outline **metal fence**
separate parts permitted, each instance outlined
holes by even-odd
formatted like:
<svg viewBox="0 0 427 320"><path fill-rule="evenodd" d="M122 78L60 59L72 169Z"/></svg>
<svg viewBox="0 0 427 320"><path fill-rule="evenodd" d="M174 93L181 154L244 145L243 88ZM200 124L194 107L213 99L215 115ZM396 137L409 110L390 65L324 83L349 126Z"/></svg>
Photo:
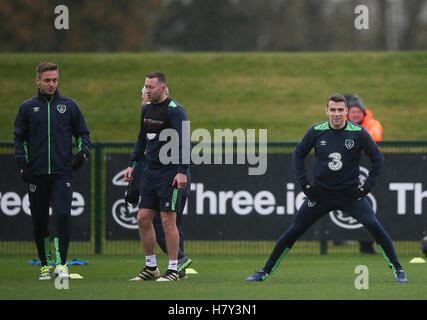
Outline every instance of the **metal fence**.
<svg viewBox="0 0 427 320"><path fill-rule="evenodd" d="M72 241L70 245L69 254L139 254L143 252L141 244L138 240L107 240L106 233L106 158L108 153L116 153L128 155L132 152L133 143L105 142L94 142L92 151L90 164L91 168L90 207L90 241ZM266 254L270 253L276 241L212 241L186 240L185 245L185 251L189 254ZM292 253L313 254L359 253L359 243L355 241L340 241L324 240L322 241L297 241L293 248ZM406 153L427 154L427 141L390 141L379 143L383 153ZM31 241L0 241L0 254L35 254L35 244ZM400 254L421 254L421 239L417 241L394 241L396 251ZM268 153L292 153L296 142L268 142ZM0 146L0 155L13 154L13 143L3 142ZM0 168L0 172L13 169L10 168ZM126 163L122 163L125 169ZM234 148L238 147L234 143Z"/></svg>

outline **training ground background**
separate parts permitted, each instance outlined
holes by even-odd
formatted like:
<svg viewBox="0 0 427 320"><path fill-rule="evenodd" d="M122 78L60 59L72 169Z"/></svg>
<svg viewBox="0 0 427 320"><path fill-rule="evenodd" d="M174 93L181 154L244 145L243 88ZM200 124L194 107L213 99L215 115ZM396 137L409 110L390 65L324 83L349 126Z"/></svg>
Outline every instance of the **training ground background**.
<svg viewBox="0 0 427 320"><path fill-rule="evenodd" d="M135 142L139 126L140 92L146 72L161 70L166 73L172 97L185 106L192 128L205 128L212 133L214 128L268 128L268 141L298 141L311 124L326 120L324 105L327 96L334 92L359 94L384 127L384 141L426 141L427 97L427 53L423 51L409 52L303 53L187 53L51 54L0 54L1 77L0 82L0 141L13 142L13 122L20 103L35 94L35 65L44 60L54 61L60 65L60 89L62 94L72 97L79 103L91 132L91 141ZM268 254L255 254L211 255L186 252L194 261L191 267L199 272L176 284L142 283L128 283L144 265L142 250L132 255L120 256L120 247L113 255L95 255L74 251L72 242L69 257L88 261L88 266L70 266L71 271L82 275L85 279L71 281L69 290L56 290L53 282L41 282L37 280L39 268L29 264L29 259L36 259L36 252L21 254L2 253L0 257L0 299L7 299L426 299L427 264L408 264L415 255L399 255L410 283L397 285L381 255L366 256L357 253L349 254L320 255L317 249L311 254L300 254L291 251L273 277L266 283L247 283L243 280L264 264ZM354 285L356 275L353 271L357 265L366 265L369 270L369 290L357 290ZM163 270L167 263L165 255L159 254L159 264Z"/></svg>

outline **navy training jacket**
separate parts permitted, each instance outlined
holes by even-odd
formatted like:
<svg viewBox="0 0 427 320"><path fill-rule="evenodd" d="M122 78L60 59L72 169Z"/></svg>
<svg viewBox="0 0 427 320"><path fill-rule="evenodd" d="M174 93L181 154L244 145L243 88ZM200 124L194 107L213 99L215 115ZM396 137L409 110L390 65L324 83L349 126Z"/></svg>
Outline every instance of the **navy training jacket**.
<svg viewBox="0 0 427 320"><path fill-rule="evenodd" d="M147 166L151 168L160 168L165 167L160 160L160 150L168 142L159 140L160 133L165 129L174 129L178 136L178 150L179 148L177 163L168 164L171 168L176 167L178 173L188 174L189 170L189 165L183 155L185 151L191 151L191 143L188 128L184 127L184 121L188 121L185 109L177 102L169 97L166 100L158 104L149 102L142 107L141 115L140 128L137 141L134 147L133 153L131 154L128 165L129 167L134 166L138 160L145 159ZM187 148L190 150L182 150Z"/></svg>
<svg viewBox="0 0 427 320"><path fill-rule="evenodd" d="M368 177L364 184L365 187L370 189L374 186L384 164L384 159L380 150L366 129L356 124L347 121L344 128L337 130L332 129L329 124L329 120L321 123L311 126L304 137L297 145L293 154L293 163L295 175L298 182L302 186L308 183L305 166L305 159L309 152L314 148L316 162L314 172L315 184L327 190L334 191L347 191L356 188L359 183L359 170L362 151L369 157L371 164Z"/></svg>
<svg viewBox="0 0 427 320"><path fill-rule="evenodd" d="M26 165L30 168L33 175L56 174L72 173L72 136L75 136L78 151L84 151L88 157L90 153L90 148L89 131L77 102L70 98L61 95L58 89L57 89L49 102L48 98L38 90L38 95L25 101L21 104L15 120L14 129L14 137L15 159L20 168Z"/></svg>

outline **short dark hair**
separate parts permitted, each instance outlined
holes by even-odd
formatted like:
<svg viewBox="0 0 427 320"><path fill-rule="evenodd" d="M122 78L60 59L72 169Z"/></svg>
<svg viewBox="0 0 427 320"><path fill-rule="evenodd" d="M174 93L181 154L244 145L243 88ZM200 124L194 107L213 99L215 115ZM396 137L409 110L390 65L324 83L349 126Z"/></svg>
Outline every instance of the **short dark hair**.
<svg viewBox="0 0 427 320"><path fill-rule="evenodd" d="M39 64L36 69L38 79L39 78L41 78L42 73L48 71L58 71L58 67L56 64L49 62L43 62Z"/></svg>
<svg viewBox="0 0 427 320"><path fill-rule="evenodd" d="M344 102L345 106L346 107L347 107L347 103L346 99L343 95L335 93L328 97L326 104L326 108L327 106L328 108L330 100L331 101L336 102Z"/></svg>
<svg viewBox="0 0 427 320"><path fill-rule="evenodd" d="M146 78L157 78L159 82L166 85L166 76L161 72L155 71L157 72L148 73L146 76Z"/></svg>

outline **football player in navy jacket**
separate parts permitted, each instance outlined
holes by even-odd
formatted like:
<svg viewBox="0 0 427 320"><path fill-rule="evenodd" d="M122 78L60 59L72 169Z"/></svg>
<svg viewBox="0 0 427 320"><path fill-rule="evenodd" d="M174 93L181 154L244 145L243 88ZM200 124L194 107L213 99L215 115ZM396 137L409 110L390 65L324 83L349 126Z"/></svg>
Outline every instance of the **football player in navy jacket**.
<svg viewBox="0 0 427 320"><path fill-rule="evenodd" d="M69 244L69 233L73 187L73 175L72 171L80 168L89 156L90 148L89 131L77 102L70 98L61 95L57 87L59 75L57 64L45 62L37 66L36 84L39 88L36 96L23 102L20 106L14 125L14 139L15 157L22 179L28 186L31 214L33 223L34 237L38 253L42 266L39 280L49 280L52 276L49 224L49 206L52 205L55 230L54 237L56 260L55 276L69 278L66 261ZM73 157L72 146L72 139L73 135L79 152Z"/></svg>
<svg viewBox="0 0 427 320"><path fill-rule="evenodd" d="M327 213L333 210L342 210L356 219L372 234L385 258L388 265L393 271L397 282L408 282L406 276L399 262L391 239L377 219L371 206L365 197L375 184L383 166L384 159L380 150L367 131L362 127L345 120L348 110L345 97L337 93L328 98L326 106L326 114L330 117L328 121L313 125L297 145L293 154L293 165L296 178L307 197L296 214L293 223L277 242L274 249L264 267L245 280L250 281L266 281L268 277L274 273L282 260L290 250L295 242L314 222ZM359 165L362 151L368 156L371 162L371 166L367 180L363 185L359 185ZM314 183L310 182L307 177L305 167L305 158L314 147L316 162L314 172Z"/></svg>

